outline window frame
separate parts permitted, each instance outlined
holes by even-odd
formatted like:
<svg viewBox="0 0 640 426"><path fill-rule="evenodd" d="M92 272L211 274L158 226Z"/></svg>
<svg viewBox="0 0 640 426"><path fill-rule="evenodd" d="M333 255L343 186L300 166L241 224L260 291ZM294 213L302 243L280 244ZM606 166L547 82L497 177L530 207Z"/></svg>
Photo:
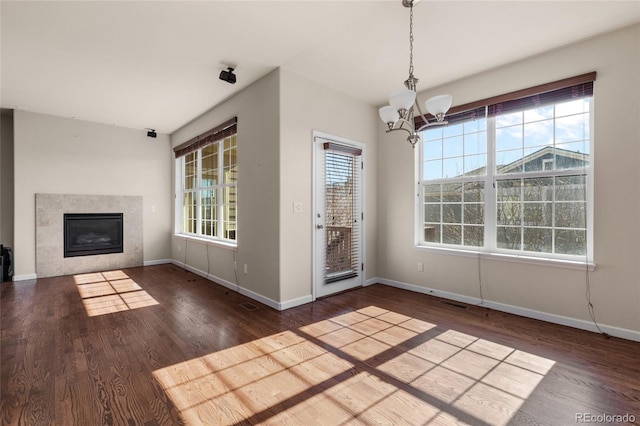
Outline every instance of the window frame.
<svg viewBox="0 0 640 426"><path fill-rule="evenodd" d="M224 246L237 246L237 234L238 226L237 207L238 181L237 176L227 180L227 171L237 173L238 162L237 151L237 121L234 119L175 148L175 210L174 233L177 236L218 243ZM216 151L212 155L217 156L216 173L213 183L203 179L203 150L210 150L214 146ZM195 227L194 232L185 231L184 196L192 192L195 204ZM195 155L196 173L193 188L185 189L186 158L191 155ZM209 191L215 192L215 205L214 218L203 218L203 206L204 193ZM215 235L208 235L204 233L204 221L210 221L215 231ZM229 221L224 210L228 207L229 212L234 211L234 221ZM229 160L233 157L227 158L229 151L235 151L235 161L228 161L225 168L225 159ZM224 203L225 200L231 200L230 195L233 191L233 202ZM232 231L234 238L227 237Z"/></svg>
<svg viewBox="0 0 640 426"><path fill-rule="evenodd" d="M419 148L415 150L415 176L416 188L415 221L415 245L417 250L456 254L475 257L479 256L510 261L523 262L584 269L586 264L590 270L595 269L593 244L594 236L594 223L593 219L594 205L594 98L592 94L586 97L589 103L589 161L588 166L556 170L525 171L506 175L499 174L495 166L497 156L496 149L496 114L487 115L487 145L486 150L487 160L485 176L464 176L427 180L423 178L424 154L424 142L420 141ZM499 180L545 177L570 176L584 175L586 187L585 195L586 213L586 253L579 255L568 255L564 254L505 249L497 247L498 220L497 215L498 204L496 187ZM480 247L476 246L447 244L438 242L425 242L424 228L425 218L424 188L426 184L464 182L474 181L484 181L484 245ZM475 108L484 101L467 104ZM587 75L592 77L591 82L595 81L595 72ZM490 105L484 103L488 111ZM528 108L521 108L522 112Z"/></svg>

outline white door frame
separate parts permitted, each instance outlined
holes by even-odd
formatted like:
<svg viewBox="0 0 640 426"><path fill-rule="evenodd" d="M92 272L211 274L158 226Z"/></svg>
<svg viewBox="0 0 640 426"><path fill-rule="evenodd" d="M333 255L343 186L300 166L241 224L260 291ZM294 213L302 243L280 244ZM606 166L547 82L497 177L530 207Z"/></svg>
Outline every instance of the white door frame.
<svg viewBox="0 0 640 426"><path fill-rule="evenodd" d="M317 245L317 240L318 230L316 229L318 208L317 201L318 185L324 185L324 182L317 182L317 144L321 143L325 141L329 141L348 146L362 149L361 160L365 165L366 153L366 144L326 133L315 130L313 129L312 139L312 219L312 300L316 300L320 286L324 285L324 280L319 280L319 269L325 266L319 264L319 255ZM361 228L359 245L361 261L363 265L360 277L361 281L360 286L364 285L366 281L366 241L365 222L362 217L360 223ZM360 188L361 192L360 196L361 210L364 215L366 203L365 195L366 167L361 170Z"/></svg>

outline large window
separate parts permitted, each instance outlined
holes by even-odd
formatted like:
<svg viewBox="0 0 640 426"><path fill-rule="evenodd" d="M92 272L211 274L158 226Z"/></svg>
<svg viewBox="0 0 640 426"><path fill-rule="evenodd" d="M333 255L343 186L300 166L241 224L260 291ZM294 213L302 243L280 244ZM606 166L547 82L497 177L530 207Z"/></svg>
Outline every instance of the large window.
<svg viewBox="0 0 640 426"><path fill-rule="evenodd" d="M592 80L544 92L483 105L474 104L473 109L451 115L447 126L429 128L423 132L418 156L419 186L418 245L572 260L591 258L592 227L590 223L592 209L591 188L592 165L591 113L594 74Z"/></svg>
<svg viewBox="0 0 640 426"><path fill-rule="evenodd" d="M176 156L176 232L201 237L235 241L237 230L237 125L234 119L174 149Z"/></svg>

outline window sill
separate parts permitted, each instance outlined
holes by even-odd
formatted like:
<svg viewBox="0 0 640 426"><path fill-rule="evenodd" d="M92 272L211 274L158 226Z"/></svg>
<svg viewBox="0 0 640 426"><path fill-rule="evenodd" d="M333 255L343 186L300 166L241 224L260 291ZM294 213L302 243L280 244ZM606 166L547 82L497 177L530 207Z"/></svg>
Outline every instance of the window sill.
<svg viewBox="0 0 640 426"><path fill-rule="evenodd" d="M216 240L207 238L199 237L183 234L173 234L174 237L183 239L185 240L222 248L235 251L237 250L237 243L234 243L221 240Z"/></svg>
<svg viewBox="0 0 640 426"><path fill-rule="evenodd" d="M585 271L585 269L591 272L595 271L597 265L592 262L586 262L583 260L559 259L537 257L533 256L521 255L493 252L488 252L477 250L464 250L453 248L417 245L416 250L423 252L428 252L461 256L466 257L471 257L496 261L500 261L556 267Z"/></svg>

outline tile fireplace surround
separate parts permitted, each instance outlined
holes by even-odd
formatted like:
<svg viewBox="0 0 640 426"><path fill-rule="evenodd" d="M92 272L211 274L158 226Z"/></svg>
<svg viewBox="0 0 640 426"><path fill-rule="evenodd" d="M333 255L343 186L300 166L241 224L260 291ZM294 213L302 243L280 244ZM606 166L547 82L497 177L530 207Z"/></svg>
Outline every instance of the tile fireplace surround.
<svg viewBox="0 0 640 426"><path fill-rule="evenodd" d="M39 278L109 270L143 265L143 209L142 196L79 195L65 194L36 194L36 273ZM64 258L64 252L63 217L64 213L123 213L124 222L123 237L124 249L122 253Z"/></svg>

